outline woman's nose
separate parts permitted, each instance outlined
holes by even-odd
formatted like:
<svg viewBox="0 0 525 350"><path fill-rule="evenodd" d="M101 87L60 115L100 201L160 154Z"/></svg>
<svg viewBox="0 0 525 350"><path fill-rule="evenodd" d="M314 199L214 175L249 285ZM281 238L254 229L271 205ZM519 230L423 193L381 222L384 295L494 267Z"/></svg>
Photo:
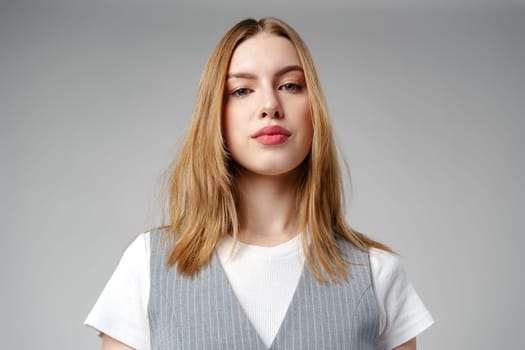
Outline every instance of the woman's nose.
<svg viewBox="0 0 525 350"><path fill-rule="evenodd" d="M262 102L262 106L260 116L263 118L275 118L277 119L285 117L279 100L277 94L276 96L277 91L267 91L263 93Z"/></svg>

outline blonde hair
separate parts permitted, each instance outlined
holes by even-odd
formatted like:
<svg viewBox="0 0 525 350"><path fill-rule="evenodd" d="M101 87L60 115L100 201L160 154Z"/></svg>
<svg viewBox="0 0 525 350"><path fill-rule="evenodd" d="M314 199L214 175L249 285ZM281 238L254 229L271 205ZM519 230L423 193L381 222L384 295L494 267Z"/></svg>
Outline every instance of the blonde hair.
<svg viewBox="0 0 525 350"><path fill-rule="evenodd" d="M222 119L224 99L224 88L230 60L234 51L239 44L258 33L263 32L285 37L295 46L303 68L311 109L312 123L314 132L311 150L302 165L304 171L298 180L297 197L299 232L304 232L303 239L307 264L314 277L320 281L348 279L349 275L346 263L340 253L337 242L337 236L349 242L359 249L365 251L372 247L390 251L387 247L351 229L344 218L343 209L343 192L339 165L325 100L312 58L307 47L295 30L285 23L275 18L264 18L259 20L247 19L236 24L221 39L208 60L201 78L191 124L172 172L169 185L169 210L170 222L167 227L172 244L168 257L168 266L177 265L178 274L192 276L208 263L219 240L227 234L231 233L235 241L238 237L239 223L237 203L238 195L235 180L235 167L224 143L222 128Z"/></svg>

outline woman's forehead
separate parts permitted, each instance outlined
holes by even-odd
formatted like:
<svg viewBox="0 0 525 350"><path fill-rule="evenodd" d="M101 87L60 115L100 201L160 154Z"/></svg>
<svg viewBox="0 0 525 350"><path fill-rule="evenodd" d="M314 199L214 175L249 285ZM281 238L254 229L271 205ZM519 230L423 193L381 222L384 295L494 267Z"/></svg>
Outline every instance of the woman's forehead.
<svg viewBox="0 0 525 350"><path fill-rule="evenodd" d="M228 71L229 74L242 73L248 72L253 73L264 71L269 71L278 70L284 66L302 66L296 49L290 40L284 37L267 33L259 33L241 43L234 51L231 59Z"/></svg>

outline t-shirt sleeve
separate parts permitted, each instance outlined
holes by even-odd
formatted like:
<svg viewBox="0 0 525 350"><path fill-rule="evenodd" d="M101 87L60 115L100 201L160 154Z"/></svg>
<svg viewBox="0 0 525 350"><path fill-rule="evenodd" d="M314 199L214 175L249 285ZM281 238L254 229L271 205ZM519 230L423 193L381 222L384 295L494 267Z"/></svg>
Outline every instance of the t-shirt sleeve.
<svg viewBox="0 0 525 350"><path fill-rule="evenodd" d="M129 246L122 256L118 265L83 324L99 331L99 335L104 333L137 350L149 350L150 346L147 307L149 296L149 233L143 233L138 236Z"/></svg>
<svg viewBox="0 0 525 350"><path fill-rule="evenodd" d="M402 266L398 256L376 249L370 249L370 258L372 273L372 277L380 315L380 323L379 346L379 350L390 350L415 337L433 324L434 320L416 292L411 283L409 283L405 271Z"/></svg>

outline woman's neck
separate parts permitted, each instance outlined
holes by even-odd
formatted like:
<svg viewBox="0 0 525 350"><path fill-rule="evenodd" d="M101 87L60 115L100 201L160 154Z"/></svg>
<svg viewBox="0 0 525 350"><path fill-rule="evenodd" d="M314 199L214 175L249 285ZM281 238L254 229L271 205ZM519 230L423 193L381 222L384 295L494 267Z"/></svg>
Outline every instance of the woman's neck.
<svg viewBox="0 0 525 350"><path fill-rule="evenodd" d="M245 243L264 246L273 246L289 240L298 234L296 199L297 175L293 172L278 176L264 176L241 170L237 182L239 193L239 211L240 225L239 240Z"/></svg>

